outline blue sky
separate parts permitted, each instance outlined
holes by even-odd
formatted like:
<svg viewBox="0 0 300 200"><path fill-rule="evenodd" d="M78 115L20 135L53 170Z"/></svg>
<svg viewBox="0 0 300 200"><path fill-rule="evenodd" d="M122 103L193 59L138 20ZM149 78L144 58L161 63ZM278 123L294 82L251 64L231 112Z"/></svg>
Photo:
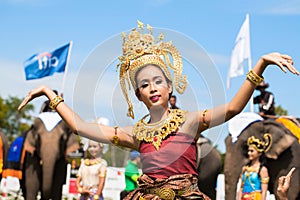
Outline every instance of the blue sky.
<svg viewBox="0 0 300 200"><path fill-rule="evenodd" d="M1 97L14 96L24 97L29 90L37 85L45 84L60 91L63 75L60 74L42 79L30 81L25 81L23 62L33 54L53 50L72 40L73 46L64 91L66 102L77 111L86 120L98 117L105 117L110 119L111 124L128 122L119 122L120 113L111 114L109 110L101 110L102 106L108 107L107 101L114 107L125 107L122 112L126 112L126 105L118 101L121 97L117 91L117 79L109 79L102 84L103 80L100 75L96 73L98 68L117 77L113 64L116 60L111 60L111 72L101 65L101 61L113 57L115 51L121 53L121 47L114 46L120 38L120 33L135 27L137 19L154 27L166 30L188 38L202 50L203 54L207 54L210 65L202 66L202 70L212 70L212 78L216 74L216 79L221 82L221 91L214 90L204 71L199 74L200 78L194 77L192 72L188 69L187 74L191 74L191 89L197 103L196 109L202 109L219 104L206 97L214 97L214 93L222 93L222 98L226 101L230 100L244 80L245 76L234 78L230 89L226 89L226 79L231 53L235 39L247 13L250 13L250 35L252 60L253 66L261 55L274 51L290 54L294 60L296 68L300 70L300 2L296 0L242 1L238 0L216 1L189 0L185 1L166 0L96 1L76 1L66 0L62 1L54 0L50 1L40 0L0 0L0 66L2 71L0 82L0 93ZM266 82L270 84L269 90L274 93L276 104L281 106L288 111L290 115L300 117L299 94L300 77L283 73L277 68L270 66L264 74ZM226 125L219 131L216 138L212 138L218 145L221 151L224 151L224 138L226 134ZM36 105L37 113L41 103L46 99L41 98L32 102ZM179 98L179 104L185 108L188 97ZM113 98L117 101L112 103L108 97L112 88L107 86L113 86ZM181 45L182 49L190 54L192 50L187 46ZM91 87L89 82L92 78L98 85ZM100 49L107 44L107 52ZM244 111L249 111L248 106ZM193 56L197 56L196 50ZM143 109L140 105L136 107Z"/></svg>

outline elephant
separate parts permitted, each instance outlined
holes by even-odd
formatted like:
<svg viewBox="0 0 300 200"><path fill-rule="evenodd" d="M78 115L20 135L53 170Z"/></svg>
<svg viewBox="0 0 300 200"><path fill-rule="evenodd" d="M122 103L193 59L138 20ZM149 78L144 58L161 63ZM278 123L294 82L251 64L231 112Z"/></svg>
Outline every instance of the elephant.
<svg viewBox="0 0 300 200"><path fill-rule="evenodd" d="M283 125L272 119L263 120L255 121L246 126L239 136L237 141L233 143L231 134L228 135L225 140L226 146L226 152L224 169L225 179L225 200L234 200L236 197L237 185L242 168L248 161L247 154L247 139L252 136L262 139L264 133L269 133L272 137L272 144L269 150L265 153L266 159L266 165L268 169L270 180L268 184L268 190L277 197L276 191L279 177L287 174L292 167L296 167L291 180L291 186L288 192L288 200L300 199L299 193L300 179L299 169L300 165L300 146L297 138L292 133L292 132Z"/></svg>
<svg viewBox="0 0 300 200"><path fill-rule="evenodd" d="M199 172L198 175L198 185L199 189L213 200L217 199L216 198L216 184L218 175L221 173L222 169L222 161L220 153L212 146L210 141L206 138L202 136L197 140L198 155L197 155L199 162L197 170Z"/></svg>
<svg viewBox="0 0 300 200"><path fill-rule="evenodd" d="M0 182L2 178L2 173L4 168L6 167L8 151L9 147L8 140L4 132L0 129L0 141L1 139L0 144Z"/></svg>
<svg viewBox="0 0 300 200"><path fill-rule="evenodd" d="M23 168L23 175L21 183L22 190L25 198L29 200L36 199L39 190L41 193L41 199L61 200L62 196L62 187L66 180L67 164L66 155L80 148L77 136L74 134L64 121L60 120L56 126L52 130L48 132L41 118L36 118L31 128L28 132L25 139L24 146L26 153Z"/></svg>

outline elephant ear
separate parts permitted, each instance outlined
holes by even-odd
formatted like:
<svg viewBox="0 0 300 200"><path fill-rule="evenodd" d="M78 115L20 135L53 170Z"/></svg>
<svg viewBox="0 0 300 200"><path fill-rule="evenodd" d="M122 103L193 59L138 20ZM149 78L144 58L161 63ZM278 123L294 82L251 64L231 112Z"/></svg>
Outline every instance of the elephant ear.
<svg viewBox="0 0 300 200"><path fill-rule="evenodd" d="M37 133L40 126L42 126L42 122L38 119L35 119L33 124L31 128L29 130L26 135L26 137L24 145L25 150L29 152L32 156L37 147L38 135Z"/></svg>
<svg viewBox="0 0 300 200"><path fill-rule="evenodd" d="M74 134L70 127L63 121L61 122L64 128L62 128L66 131L64 132L67 133L68 137L67 144L66 155L67 155L72 152L75 151L80 148L79 144L79 140L78 136Z"/></svg>
<svg viewBox="0 0 300 200"><path fill-rule="evenodd" d="M287 129L282 125L278 123L273 120L266 120L262 123L264 123L264 132L267 133L271 134L272 138L272 143L270 148L269 151L266 152L266 157L271 159L275 159L276 160L280 154L292 145L292 143L294 143L296 139L291 134L288 129Z"/></svg>

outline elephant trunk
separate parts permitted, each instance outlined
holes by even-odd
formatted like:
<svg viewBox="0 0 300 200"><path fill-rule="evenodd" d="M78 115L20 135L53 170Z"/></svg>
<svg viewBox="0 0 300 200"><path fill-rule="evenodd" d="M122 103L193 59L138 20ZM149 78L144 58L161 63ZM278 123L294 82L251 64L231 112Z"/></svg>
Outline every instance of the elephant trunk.
<svg viewBox="0 0 300 200"><path fill-rule="evenodd" d="M51 190L53 182L53 177L55 168L56 158L55 159L54 156L48 155L51 157L53 157L53 158L49 158L42 160L42 168L43 172L42 179L42 195L43 199L50 199L51 197L52 192Z"/></svg>

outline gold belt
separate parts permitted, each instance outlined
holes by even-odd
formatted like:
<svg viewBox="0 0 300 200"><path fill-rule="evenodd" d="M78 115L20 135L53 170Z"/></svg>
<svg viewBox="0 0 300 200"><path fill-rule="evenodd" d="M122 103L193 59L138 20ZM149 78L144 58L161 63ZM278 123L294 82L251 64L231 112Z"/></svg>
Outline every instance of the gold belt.
<svg viewBox="0 0 300 200"><path fill-rule="evenodd" d="M145 192L149 194L154 194L160 197L161 199L166 200L171 200L175 199L175 196L180 196L186 193L191 191L193 188L197 188L197 184L194 184L190 186L182 189L176 190L174 190L170 188L165 187L161 188L155 188L145 189Z"/></svg>

